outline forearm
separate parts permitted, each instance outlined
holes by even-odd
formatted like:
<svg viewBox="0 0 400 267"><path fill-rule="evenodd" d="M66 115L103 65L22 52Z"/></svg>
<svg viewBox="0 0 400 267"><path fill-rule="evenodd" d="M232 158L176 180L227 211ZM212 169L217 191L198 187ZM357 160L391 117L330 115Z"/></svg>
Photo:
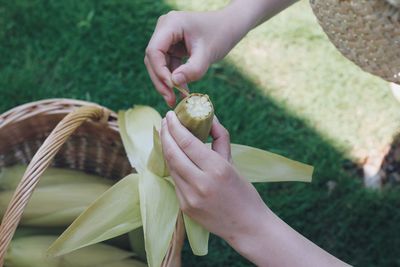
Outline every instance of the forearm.
<svg viewBox="0 0 400 267"><path fill-rule="evenodd" d="M271 18L298 0L232 0L230 4L220 11L224 19L223 24L228 28L231 38L233 44L232 47L238 42L252 29Z"/></svg>
<svg viewBox="0 0 400 267"><path fill-rule="evenodd" d="M264 214L260 216L259 220L258 234L251 236L240 236L236 238L232 245L238 252L258 266L265 266L272 267L277 266L281 267L290 266L304 267L335 266L349 266L328 253L298 233L285 223L269 210Z"/></svg>

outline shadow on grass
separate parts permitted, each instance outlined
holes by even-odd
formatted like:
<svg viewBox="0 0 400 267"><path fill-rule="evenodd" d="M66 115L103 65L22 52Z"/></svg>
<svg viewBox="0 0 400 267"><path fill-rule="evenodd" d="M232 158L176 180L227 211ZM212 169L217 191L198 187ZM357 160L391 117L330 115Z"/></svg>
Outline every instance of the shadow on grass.
<svg viewBox="0 0 400 267"><path fill-rule="evenodd" d="M129 107L133 104L145 104L153 106L163 113L167 112L167 107L153 88L143 65L143 53L159 16L169 10L168 6L152 1L11 1L0 0L0 112L20 104L45 98L64 97L82 99L99 103L115 110ZM313 184L284 183L280 184L257 185L257 189L270 207L290 225L328 251L352 264L362 266L399 266L400 240L398 225L400 218L400 200L396 191L372 192L363 189L359 180L342 169L349 161L345 155L307 125L307 123L260 93L256 86L232 65L221 63L212 67L206 77L192 86L192 91L208 92L216 107L216 113L231 133L232 141L265 149L316 166ZM221 239L212 236L209 255L205 257L193 257L186 245L184 252L184 266L247 266L252 265L236 253ZM328 190L327 182L336 188Z"/></svg>

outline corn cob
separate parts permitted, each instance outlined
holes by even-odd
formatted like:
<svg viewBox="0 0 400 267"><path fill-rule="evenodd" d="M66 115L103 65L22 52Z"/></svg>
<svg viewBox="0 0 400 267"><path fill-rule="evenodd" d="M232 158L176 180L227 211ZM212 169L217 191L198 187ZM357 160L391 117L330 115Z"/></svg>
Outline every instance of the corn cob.
<svg viewBox="0 0 400 267"><path fill-rule="evenodd" d="M193 93L184 98L175 108L175 112L178 118L183 125L194 135L199 139L204 142L205 142L210 132L214 115L214 109L212 104L208 96L203 94Z"/></svg>
<svg viewBox="0 0 400 267"><path fill-rule="evenodd" d="M38 226L42 227L49 226L67 226L99 196L110 188L110 186L104 184L88 183L83 184L73 184L55 185L43 186L36 189L24 211L24 214L21 221L21 225L30 226ZM11 198L14 194L14 190L0 191L0 215L3 215Z"/></svg>
<svg viewBox="0 0 400 267"><path fill-rule="evenodd" d="M98 244L83 248L74 252L58 257L54 257L48 256L46 251L49 246L56 240L56 236L33 236L29 237L19 238L12 241L5 257L5 266L8 267L89 267L140 267L147 266L142 263L129 258L134 255L133 253L103 244Z"/></svg>
<svg viewBox="0 0 400 267"><path fill-rule="evenodd" d="M105 179L105 178L94 175L87 174L81 171L64 169L60 168L56 168L52 167L47 169L43 174L40 179L38 186L51 185L61 184L84 183L99 183L111 185L112 181ZM26 165L14 165L14 166L2 168L0 172L0 190L14 190L19 183L27 167Z"/></svg>

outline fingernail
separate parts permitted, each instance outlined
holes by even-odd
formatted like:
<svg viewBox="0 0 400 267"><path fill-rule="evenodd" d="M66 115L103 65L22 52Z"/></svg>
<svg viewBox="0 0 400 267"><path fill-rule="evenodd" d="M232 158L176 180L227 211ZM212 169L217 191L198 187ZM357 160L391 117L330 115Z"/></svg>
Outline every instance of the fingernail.
<svg viewBox="0 0 400 267"><path fill-rule="evenodd" d="M170 88L173 88L173 84L171 80L170 79L166 79L165 81L164 79L164 83Z"/></svg>
<svg viewBox="0 0 400 267"><path fill-rule="evenodd" d="M181 85L186 83L186 79L184 75L181 73L177 73L172 75L172 82L177 85Z"/></svg>

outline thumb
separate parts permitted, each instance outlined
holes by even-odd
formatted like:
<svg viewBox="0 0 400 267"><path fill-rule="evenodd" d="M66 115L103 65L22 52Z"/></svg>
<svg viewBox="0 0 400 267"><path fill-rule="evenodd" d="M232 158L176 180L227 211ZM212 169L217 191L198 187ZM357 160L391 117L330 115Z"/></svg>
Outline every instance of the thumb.
<svg viewBox="0 0 400 267"><path fill-rule="evenodd" d="M198 50L194 50L192 54L188 60L185 64L183 64L173 71L171 79L175 84L179 85L183 85L193 81L199 80L206 72L210 64L205 52L200 49L196 49Z"/></svg>

